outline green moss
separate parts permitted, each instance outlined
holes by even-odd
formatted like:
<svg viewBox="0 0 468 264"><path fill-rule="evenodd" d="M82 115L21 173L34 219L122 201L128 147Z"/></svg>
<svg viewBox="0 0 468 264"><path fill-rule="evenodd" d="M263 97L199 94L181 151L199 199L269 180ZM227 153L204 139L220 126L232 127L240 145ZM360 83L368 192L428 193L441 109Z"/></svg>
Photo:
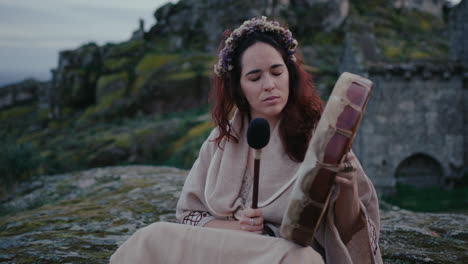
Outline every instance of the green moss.
<svg viewBox="0 0 468 264"><path fill-rule="evenodd" d="M115 141L115 145L118 147L123 148L127 148L131 146L133 142L132 141L132 136L128 134L121 134L114 137Z"/></svg>
<svg viewBox="0 0 468 264"><path fill-rule="evenodd" d="M49 119L49 109L40 109L38 112L38 113L37 117L39 121L45 121Z"/></svg>
<svg viewBox="0 0 468 264"><path fill-rule="evenodd" d="M192 71L188 72L179 72L167 75L165 78L166 80L175 81L192 79L196 77L197 75L197 73L195 72L191 72Z"/></svg>
<svg viewBox="0 0 468 264"><path fill-rule="evenodd" d="M135 137L138 138L142 138L153 133L155 133L155 128L153 127L146 127L139 129L135 131Z"/></svg>
<svg viewBox="0 0 468 264"><path fill-rule="evenodd" d="M112 93L102 97L99 103L96 108L97 111L103 111L111 106L113 102L115 102L118 98L122 98L124 96L126 88L121 88L116 91L112 92Z"/></svg>
<svg viewBox="0 0 468 264"><path fill-rule="evenodd" d="M136 68L136 73L140 75L144 75L159 68L161 66L166 63L177 60L180 57L177 55L170 55L150 54L146 54L140 61L137 65Z"/></svg>
<svg viewBox="0 0 468 264"><path fill-rule="evenodd" d="M204 122L199 124L193 127L189 130L188 130L187 134L178 140L174 143L171 149L175 152L180 151L181 147L185 145L189 142L206 134L207 132L212 130L214 126L212 122L210 121L206 121Z"/></svg>
<svg viewBox="0 0 468 264"><path fill-rule="evenodd" d="M26 105L22 106L17 106L6 110L0 111L0 120L3 121L8 120L21 118L26 115L33 113L36 109L37 108L33 105Z"/></svg>
<svg viewBox="0 0 468 264"><path fill-rule="evenodd" d="M120 226L126 224L128 221L124 219L119 219L121 220L117 220L112 222L112 226Z"/></svg>
<svg viewBox="0 0 468 264"><path fill-rule="evenodd" d="M124 42L117 44L112 44L110 48L109 55L111 57L116 57L129 56L133 55L143 49L145 44L143 40L132 40L130 41Z"/></svg>
<svg viewBox="0 0 468 264"><path fill-rule="evenodd" d="M125 67L131 63L131 58L127 57L124 57L120 58L114 58L108 59L104 61L104 70L107 71L113 72L117 71L121 71L125 69Z"/></svg>
<svg viewBox="0 0 468 264"><path fill-rule="evenodd" d="M403 55L403 51L401 46L393 46L387 45L383 50L384 55L387 57L392 59L399 58Z"/></svg>
<svg viewBox="0 0 468 264"><path fill-rule="evenodd" d="M79 120L82 121L93 117L97 117L103 115L105 115L106 112L110 112L112 106L116 101L124 96L126 88L121 88L101 98L98 104L94 106L88 107L84 113L80 116Z"/></svg>
<svg viewBox="0 0 468 264"><path fill-rule="evenodd" d="M55 120L48 123L48 128L53 129L59 129L64 127L63 122Z"/></svg>
<svg viewBox="0 0 468 264"><path fill-rule="evenodd" d="M366 21L358 30L362 30L367 26L375 34L377 45L382 51L382 55L388 60L397 62L424 59L446 59L448 54L448 40L446 37L446 27L441 19L432 15L415 10L402 10L398 11L391 8L380 8L375 10L373 16L366 16L361 20Z"/></svg>
<svg viewBox="0 0 468 264"><path fill-rule="evenodd" d="M147 79L147 77L143 75L139 75L135 81L133 83L131 89L131 93L134 95L138 93L141 89L145 83Z"/></svg>
<svg viewBox="0 0 468 264"><path fill-rule="evenodd" d="M126 72L121 72L117 73L108 75L104 75L99 78L97 84L97 93L98 97L99 97L104 94L109 85L115 82L120 81L127 83L128 81L128 73Z"/></svg>
<svg viewBox="0 0 468 264"><path fill-rule="evenodd" d="M59 195L63 195L67 194L77 188L73 185L68 183L63 183L56 186L56 191L58 194Z"/></svg>
<svg viewBox="0 0 468 264"><path fill-rule="evenodd" d="M421 59L430 58L431 56L431 54L421 50L413 50L409 55L410 58L413 59Z"/></svg>
<svg viewBox="0 0 468 264"><path fill-rule="evenodd" d="M31 142L42 138L43 134L43 132L42 131L38 131L38 132L27 134L17 139L17 143L21 144L24 143Z"/></svg>

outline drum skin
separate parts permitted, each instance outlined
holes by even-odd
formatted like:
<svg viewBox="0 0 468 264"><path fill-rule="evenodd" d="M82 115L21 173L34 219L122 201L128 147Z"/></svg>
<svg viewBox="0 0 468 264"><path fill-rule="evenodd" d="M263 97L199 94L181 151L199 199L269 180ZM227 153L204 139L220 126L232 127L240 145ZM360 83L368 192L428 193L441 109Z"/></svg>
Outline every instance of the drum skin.
<svg viewBox="0 0 468 264"><path fill-rule="evenodd" d="M310 245L317 229L328 206L329 201L338 167L345 153L350 150L353 140L369 99L373 85L372 81L357 75L345 72L340 77L335 85L312 137L304 160L295 175L296 179L287 209L284 214L280 232L281 236L302 245Z"/></svg>

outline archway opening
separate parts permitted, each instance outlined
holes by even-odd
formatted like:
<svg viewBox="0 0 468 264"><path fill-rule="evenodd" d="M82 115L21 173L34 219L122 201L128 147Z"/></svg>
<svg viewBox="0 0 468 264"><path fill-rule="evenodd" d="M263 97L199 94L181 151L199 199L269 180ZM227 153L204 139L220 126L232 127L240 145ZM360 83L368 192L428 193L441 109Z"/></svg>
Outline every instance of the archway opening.
<svg viewBox="0 0 468 264"><path fill-rule="evenodd" d="M439 185L442 183L443 171L442 167L439 162L430 156L422 153L418 153L411 156L402 161L399 165L396 171L395 176L396 180L398 184L403 184L412 186L417 187L426 187L430 186Z"/></svg>

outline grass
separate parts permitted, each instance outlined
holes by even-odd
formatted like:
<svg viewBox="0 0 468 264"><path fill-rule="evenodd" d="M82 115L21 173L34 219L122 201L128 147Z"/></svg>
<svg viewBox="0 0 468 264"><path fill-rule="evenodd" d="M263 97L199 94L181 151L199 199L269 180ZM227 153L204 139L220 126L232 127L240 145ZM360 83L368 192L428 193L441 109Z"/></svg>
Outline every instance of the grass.
<svg viewBox="0 0 468 264"><path fill-rule="evenodd" d="M421 212L468 212L468 186L460 186L449 190L440 186L436 186L423 188L418 188L411 186L398 184L396 187L396 193L390 196L383 197L383 200L390 203L409 210Z"/></svg>

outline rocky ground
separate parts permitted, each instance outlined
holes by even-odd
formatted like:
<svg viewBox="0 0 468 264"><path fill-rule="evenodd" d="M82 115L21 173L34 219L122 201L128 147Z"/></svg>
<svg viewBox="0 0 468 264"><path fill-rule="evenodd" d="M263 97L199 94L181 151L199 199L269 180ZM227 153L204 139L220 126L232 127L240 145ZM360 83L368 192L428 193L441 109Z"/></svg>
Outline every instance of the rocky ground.
<svg viewBox="0 0 468 264"><path fill-rule="evenodd" d="M136 230L155 221L175 221L174 209L187 172L173 168L146 166L126 166L101 168L53 176L43 176L18 187L16 196L0 202L0 263L107 263L112 252ZM468 263L468 214L438 214L416 213L382 204L382 227L380 244L385 263Z"/></svg>

